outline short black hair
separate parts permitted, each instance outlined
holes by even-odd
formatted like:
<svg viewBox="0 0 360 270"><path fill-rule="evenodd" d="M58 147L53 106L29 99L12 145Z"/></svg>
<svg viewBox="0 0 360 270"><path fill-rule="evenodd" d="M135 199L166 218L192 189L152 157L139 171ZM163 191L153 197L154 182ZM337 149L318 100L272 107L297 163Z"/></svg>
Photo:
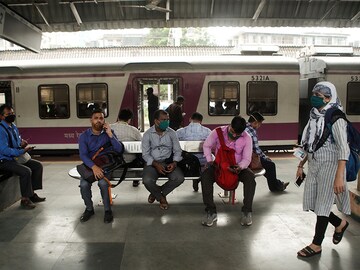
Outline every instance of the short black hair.
<svg viewBox="0 0 360 270"><path fill-rule="evenodd" d="M99 109L93 109L92 111L91 118L94 114L98 113L100 113L104 114L104 113L102 109L98 108Z"/></svg>
<svg viewBox="0 0 360 270"><path fill-rule="evenodd" d="M0 114L3 115L4 114L4 110L6 109L9 110L13 109L13 107L7 104L4 104L0 106Z"/></svg>
<svg viewBox="0 0 360 270"><path fill-rule="evenodd" d="M261 113L257 112L252 112L254 113L251 113L249 118L248 121L249 122L251 123L256 121L259 122L263 122L265 120Z"/></svg>
<svg viewBox="0 0 360 270"><path fill-rule="evenodd" d="M168 115L168 114L165 110L159 109L160 110L156 110L154 113L154 119L158 119L157 120L160 118L160 115Z"/></svg>
<svg viewBox="0 0 360 270"><path fill-rule="evenodd" d="M186 99L182 96L180 95L178 96L177 97L177 102L181 102L185 100Z"/></svg>
<svg viewBox="0 0 360 270"><path fill-rule="evenodd" d="M203 118L203 115L197 112L194 112L191 117L192 120L196 120L202 122Z"/></svg>
<svg viewBox="0 0 360 270"><path fill-rule="evenodd" d="M126 108L121 110L120 111L118 115L118 119L124 121L128 121L128 120L133 118L133 113L130 109Z"/></svg>
<svg viewBox="0 0 360 270"><path fill-rule="evenodd" d="M148 87L146 91L148 95L153 93L153 89L154 88L150 87L149 88Z"/></svg>
<svg viewBox="0 0 360 270"><path fill-rule="evenodd" d="M236 134L240 134L244 131L246 127L246 123L245 119L240 116L236 116L232 119L231 124L231 126L235 132Z"/></svg>

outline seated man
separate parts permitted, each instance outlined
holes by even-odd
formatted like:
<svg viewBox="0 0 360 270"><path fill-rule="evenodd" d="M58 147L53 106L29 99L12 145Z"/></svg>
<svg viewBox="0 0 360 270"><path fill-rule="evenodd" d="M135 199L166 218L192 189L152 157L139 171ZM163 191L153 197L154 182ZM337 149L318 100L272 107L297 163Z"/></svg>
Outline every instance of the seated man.
<svg viewBox="0 0 360 270"><path fill-rule="evenodd" d="M151 127L144 133L142 141L142 154L145 161L146 165L143 171L143 183L150 193L148 200L149 203L153 203L155 199L160 202L160 208L164 210L168 209L168 203L165 197L184 181L184 175L180 168L177 167L177 162L181 160L182 149L181 149L179 141L174 130L169 127L169 116L167 112L163 110L157 110L154 114L154 125ZM170 179L160 187L156 184L158 177L162 175Z"/></svg>
<svg viewBox="0 0 360 270"><path fill-rule="evenodd" d="M111 128L116 136L121 142L128 141L141 141L142 137L140 131L136 128L135 127L130 125L130 123L133 117L133 112L129 109L123 109L119 112L118 117L118 121L115 123L110 125ZM126 163L130 163L136 161L137 158L142 158L137 156L136 154L132 154L124 153L123 156ZM139 181L135 180L134 182L133 180L133 186L136 187L139 185ZM131 168L131 163L130 166Z"/></svg>
<svg viewBox="0 0 360 270"><path fill-rule="evenodd" d="M14 158L32 150L34 147L28 145L26 140L21 139L18 129L14 123L16 116L12 107L7 105L0 105L0 112L0 170L13 173L19 176L20 180L21 201L20 204L24 209L32 209L36 207L34 203L45 201L45 199L38 196L34 191L35 190L42 189L43 166L40 162L32 159L23 164L16 162Z"/></svg>
<svg viewBox="0 0 360 270"><path fill-rule="evenodd" d="M285 183L277 179L275 163L268 157L264 153L259 146L257 134L257 130L261 125L265 118L258 112L253 112L249 117L247 125L246 130L252 138L253 146L253 152L260 156L261 165L265 169L266 173L264 175L267 179L269 190L273 192L278 191L284 191L289 184L289 182Z"/></svg>
<svg viewBox="0 0 360 270"><path fill-rule="evenodd" d="M241 225L245 225L250 226L252 223L252 205L255 192L256 183L254 174L251 170L247 168L251 161L252 149L252 142L251 138L247 132L245 132L246 122L241 116L235 116L232 120L230 125L220 127L224 137L224 141L226 146L235 150L235 158L237 165L233 168L228 169L237 173L239 181L243 182L244 186L243 196L244 196L242 211ZM211 227L217 219L217 212L213 197L213 187L215 180L215 168L213 165L211 150L215 148L215 155L216 155L221 145L216 130L213 130L205 141L203 147L205 156L208 163L207 168L203 173L201 177L201 182L203 198L203 201L206 207L205 210L207 213L206 217L202 220L202 225Z"/></svg>
<svg viewBox="0 0 360 270"><path fill-rule="evenodd" d="M113 215L111 210L110 201L108 190L109 185L104 178L104 171L93 162L92 158L99 150L99 149L105 145L110 145L100 153L106 153L106 151L110 151L123 152L123 145L119 142L117 138L113 133L108 123L105 123L104 114L101 109L95 109L92 113L90 121L91 123L91 127L81 134L79 140L79 151L81 159L87 167L91 168L98 183L100 189L105 211L104 220L105 223L109 223L113 221ZM85 204L86 208L80 219L81 222L85 222L89 220L94 213L91 188L92 183L80 178L80 192Z"/></svg>
<svg viewBox="0 0 360 270"><path fill-rule="evenodd" d="M178 129L176 132L177 136L180 141L204 141L209 135L211 131L210 129L201 125L203 118L202 114L196 112L194 113L193 113L191 117L191 121L189 125L183 128ZM195 154L195 155L199 160L202 167L206 165L206 160L203 154ZM194 191L198 191L198 180L193 180L193 185Z"/></svg>

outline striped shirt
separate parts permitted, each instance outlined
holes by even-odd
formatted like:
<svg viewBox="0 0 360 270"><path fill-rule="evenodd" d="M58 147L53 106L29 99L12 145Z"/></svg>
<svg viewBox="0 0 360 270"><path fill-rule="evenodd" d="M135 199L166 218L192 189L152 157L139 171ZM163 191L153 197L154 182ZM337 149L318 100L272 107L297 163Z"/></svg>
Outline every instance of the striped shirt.
<svg viewBox="0 0 360 270"><path fill-rule="evenodd" d="M257 134L257 133L256 129L253 128L250 123L247 123L247 126L245 130L246 130L251 137L252 138L253 146L253 152L260 156L261 157L265 159L266 159L266 156L261 149L259 145Z"/></svg>

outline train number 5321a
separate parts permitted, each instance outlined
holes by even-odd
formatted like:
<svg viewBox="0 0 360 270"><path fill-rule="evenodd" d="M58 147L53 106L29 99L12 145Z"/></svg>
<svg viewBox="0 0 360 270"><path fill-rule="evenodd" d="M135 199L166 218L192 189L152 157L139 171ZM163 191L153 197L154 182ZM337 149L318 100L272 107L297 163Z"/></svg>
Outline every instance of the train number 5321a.
<svg viewBox="0 0 360 270"><path fill-rule="evenodd" d="M269 81L269 76L267 75L252 75L251 78L252 81Z"/></svg>

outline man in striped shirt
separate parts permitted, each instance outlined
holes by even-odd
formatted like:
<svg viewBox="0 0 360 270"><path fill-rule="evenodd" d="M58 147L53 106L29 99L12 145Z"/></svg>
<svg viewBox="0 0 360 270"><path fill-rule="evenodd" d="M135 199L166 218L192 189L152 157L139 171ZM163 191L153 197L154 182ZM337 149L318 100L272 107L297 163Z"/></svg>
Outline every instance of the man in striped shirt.
<svg viewBox="0 0 360 270"><path fill-rule="evenodd" d="M289 184L289 182L284 182L277 179L275 163L263 152L259 146L259 144L256 130L259 128L264 120L264 117L258 112L253 112L249 117L247 125L246 130L252 139L253 145L253 152L260 156L261 165L266 171L265 175L264 175L267 179L269 190L273 192L280 191L284 191Z"/></svg>

